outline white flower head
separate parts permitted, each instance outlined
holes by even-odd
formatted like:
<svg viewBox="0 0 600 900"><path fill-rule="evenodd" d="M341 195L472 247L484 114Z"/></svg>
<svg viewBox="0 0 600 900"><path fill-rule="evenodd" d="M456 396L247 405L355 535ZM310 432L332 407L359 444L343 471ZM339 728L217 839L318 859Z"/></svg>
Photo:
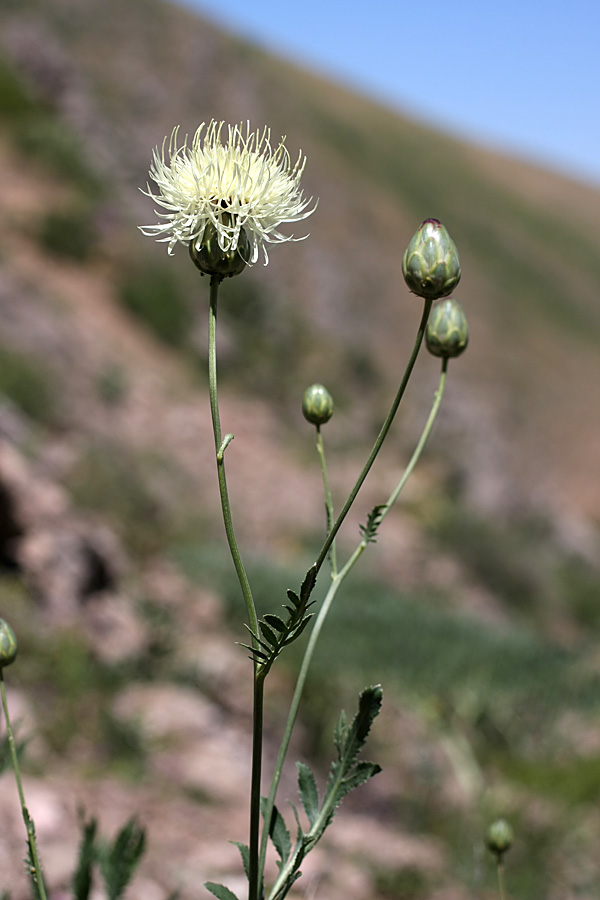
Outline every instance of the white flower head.
<svg viewBox="0 0 600 900"><path fill-rule="evenodd" d="M206 225L212 223L217 232L219 247L225 252L235 251L241 243L240 234L243 228L250 248L250 258L245 260L249 264L255 263L261 248L268 264L266 244L303 239L284 235L278 230L281 223L299 221L309 216L315 207L308 209L312 199L305 200L299 186L306 160L301 153L293 165L283 137L276 149L271 147L269 130L251 132L249 123L227 127L227 141L221 140L225 123L212 120L207 127L203 124L197 129L190 145L186 136L182 146L177 146L179 128L174 129L167 144L166 137L161 150L155 149L149 174L158 187L158 192L153 194L148 184L146 193L165 211L156 213L162 221L155 225L141 227L142 232L168 243L169 255L178 242L188 245L193 241L199 251Z"/></svg>

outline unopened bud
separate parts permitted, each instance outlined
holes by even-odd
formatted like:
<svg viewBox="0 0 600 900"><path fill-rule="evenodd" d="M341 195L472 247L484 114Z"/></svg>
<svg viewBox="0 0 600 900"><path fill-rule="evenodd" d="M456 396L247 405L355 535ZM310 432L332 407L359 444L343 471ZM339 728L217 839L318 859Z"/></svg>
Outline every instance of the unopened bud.
<svg viewBox="0 0 600 900"><path fill-rule="evenodd" d="M12 628L5 620L0 618L0 668L11 664L14 660L17 654L18 648L16 637Z"/></svg>
<svg viewBox="0 0 600 900"><path fill-rule="evenodd" d="M498 861L500 862L504 853L508 851L512 845L514 838L513 830L509 823L503 819L498 819L489 827L486 837L486 842L488 849L498 857Z"/></svg>
<svg viewBox="0 0 600 900"><path fill-rule="evenodd" d="M304 391L302 403L302 411L305 418L308 422L317 426L325 424L333 416L334 406L332 396L322 384L313 384Z"/></svg>
<svg viewBox="0 0 600 900"><path fill-rule="evenodd" d="M424 221L410 241L403 258L403 274L409 290L422 298L434 300L448 296L460 282L461 270L457 249L447 230L438 220L432 218Z"/></svg>
<svg viewBox="0 0 600 900"><path fill-rule="evenodd" d="M431 354L438 357L453 358L459 356L466 348L468 344L469 334L467 319L459 302L453 298L448 298L433 307L428 321L425 338L427 348Z"/></svg>
<svg viewBox="0 0 600 900"><path fill-rule="evenodd" d="M200 271L205 274L221 278L232 277L241 273L246 265L246 260L250 257L251 251L249 242L243 227L240 232L237 246L235 250L224 250L219 246L217 229L210 221L206 226L202 237L191 241L189 245L189 251L191 259Z"/></svg>

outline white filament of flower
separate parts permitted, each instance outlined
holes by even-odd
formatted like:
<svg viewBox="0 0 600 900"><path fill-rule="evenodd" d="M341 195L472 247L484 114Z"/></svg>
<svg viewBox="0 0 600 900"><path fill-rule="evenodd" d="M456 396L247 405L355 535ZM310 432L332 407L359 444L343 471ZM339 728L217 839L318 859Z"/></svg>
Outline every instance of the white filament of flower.
<svg viewBox="0 0 600 900"><path fill-rule="evenodd" d="M299 185L306 161L301 152L293 165L283 138L275 150L271 147L269 130L251 132L249 123L227 127L227 140L223 144L221 136L225 123L212 121L207 128L204 123L197 129L190 145L186 136L182 146L178 147L178 126L163 142L161 151L155 149L149 174L158 187L158 193L151 192L149 184L143 193L152 198L165 212L155 211L163 221L155 225L141 227L142 232L168 244L169 255L178 242L189 245L192 240L199 251L207 223L212 223L217 232L219 246L225 252L235 251L240 241L240 232L243 227L250 246L249 264L255 263L261 249L267 265L268 256L265 244L304 239L282 234L279 229L280 224L305 220L314 210L316 205L309 209L312 199L305 200Z"/></svg>

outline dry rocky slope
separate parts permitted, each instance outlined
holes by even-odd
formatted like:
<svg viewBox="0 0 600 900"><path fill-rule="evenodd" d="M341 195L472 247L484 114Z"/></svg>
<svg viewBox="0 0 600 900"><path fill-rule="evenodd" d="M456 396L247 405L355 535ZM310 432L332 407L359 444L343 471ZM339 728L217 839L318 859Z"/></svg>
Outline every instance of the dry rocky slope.
<svg viewBox="0 0 600 900"><path fill-rule="evenodd" d="M307 241L277 248L268 267L259 266L223 288L222 355L224 429L236 433L227 454L239 540L252 559L274 556L279 566L297 566L313 552L323 511L312 442L298 412L298 398L307 383L323 380L336 396L339 411L329 427L337 497L353 480L403 369L420 304L404 289L399 256L418 223L430 215L444 220L458 244L465 274L458 295L470 317L471 348L452 368L446 403L421 469L409 489L407 508L390 518L375 549L375 568L387 584L442 592L451 607L487 624L491 630L522 624L563 648L577 648L598 617L587 598L597 587L600 437L593 388L599 379L600 195L589 187L440 135L253 47L160 0L5 0L0 9L0 613L23 635L21 658L7 676L15 719L32 736L27 752L27 799L34 815L53 897L65 896L77 842L77 805L97 813L109 834L135 811L149 826L149 850L129 897L162 898L179 886L182 900L203 895L202 881L223 879L243 897L237 852L226 839L244 840L249 734L248 666L211 580L199 583L177 564L172 548L221 540L207 400L198 365L204 363L206 284L197 280L182 247L167 261L164 246L141 239L136 226L154 221L152 203L141 195L152 148L176 125L191 133L202 119L266 123L307 155L306 193L320 198ZM385 772L349 804L306 867L305 890L327 898L457 900L483 894L481 864L460 864L452 832L462 832L468 850L476 841L478 817L500 808L502 800L546 852L532 893L525 874L519 897L538 892L542 875L550 878L545 897L594 896L599 867L588 854L600 832L594 809L560 808L566 839L555 823L556 800L529 784L522 791L489 755L478 755L485 723L495 727L493 704L473 710L475 690L455 710L442 693L433 701L392 692L372 753ZM346 534L389 489L420 430L438 374L430 359L420 360L399 426ZM121 302L124 287L146 270L165 278L178 303L183 296L187 325L183 337L152 332ZM0 889L9 888L14 900L28 895L19 860L24 838L15 793L7 774L0 797ZM550 751L595 761L600 740L593 718L561 707ZM81 255L43 236L53 211L73 213L93 229ZM494 524L478 559L439 534L440 523L456 520L474 545L482 522ZM277 718L293 681L289 670L278 674L271 689L277 712L270 724L267 757L276 752ZM308 719L302 722L296 754L315 752L322 766L320 737ZM2 376L19 359L33 380L33 400ZM578 612L558 577L570 565L578 573ZM284 796L294 797L293 772L286 777ZM527 546L529 523L543 523ZM581 672L596 670L582 653Z"/></svg>

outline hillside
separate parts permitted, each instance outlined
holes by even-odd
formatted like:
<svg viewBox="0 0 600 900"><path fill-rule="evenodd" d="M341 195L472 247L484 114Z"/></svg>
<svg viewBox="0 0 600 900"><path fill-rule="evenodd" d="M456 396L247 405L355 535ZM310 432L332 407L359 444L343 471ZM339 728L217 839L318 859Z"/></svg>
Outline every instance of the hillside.
<svg viewBox="0 0 600 900"><path fill-rule="evenodd" d="M96 811L109 832L136 810L150 827L150 850L131 897L164 896L180 885L183 900L198 896L205 878L238 878L238 859L226 839L244 836L249 699L239 685L248 664L239 649L241 613L222 550L205 374L207 289L180 246L173 258L136 228L155 221L153 203L142 194L152 151L176 125L189 134L204 120L252 121L306 154L305 194L320 198L317 212L297 229L309 239L275 248L269 262L224 285L220 325L223 425L236 434L227 459L236 526L261 598L282 597L319 545L322 509L318 467L298 402L305 385L322 380L335 396L337 411L327 433L333 490L339 503L355 478L402 374L421 308L402 283L399 259L416 226L429 215L443 220L459 247L464 274L458 294L470 320L470 347L451 369L445 404L421 466L325 635L296 750L325 767L335 710L365 684L382 679L389 700L375 747L386 769L362 797L351 800L310 871L323 896L356 898L493 896L493 874L472 860L483 820L506 813L520 826L513 897L592 897L599 892L600 871L591 850L600 835L600 818L590 802L600 790L600 730L597 723L600 480L596 476L600 439L594 391L600 372L600 194L588 186L450 138L253 47L165 0L5 0L0 9L0 459L0 614L14 622L22 652L7 680L22 728L32 739L26 755L28 786L50 881L57 896L66 887L76 840L78 802ZM393 434L340 540L352 547L357 523L394 483L421 430L437 383L437 367L422 357ZM10 776L4 774L3 810L10 825L0 837L0 869L15 900L26 894L17 869L22 837ZM377 854L361 864L360 833L376 833ZM282 669L276 688L285 698L292 683L292 667ZM268 737L275 741L281 709L277 698Z"/></svg>

